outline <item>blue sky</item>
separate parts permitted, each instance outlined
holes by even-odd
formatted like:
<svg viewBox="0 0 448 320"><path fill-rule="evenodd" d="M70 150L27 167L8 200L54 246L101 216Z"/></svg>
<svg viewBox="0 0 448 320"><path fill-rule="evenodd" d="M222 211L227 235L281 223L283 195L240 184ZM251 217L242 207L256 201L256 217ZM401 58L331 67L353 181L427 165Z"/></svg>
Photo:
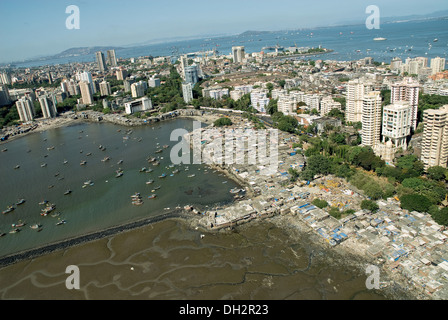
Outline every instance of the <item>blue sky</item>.
<svg viewBox="0 0 448 320"><path fill-rule="evenodd" d="M441 10L448 10L448 0L324 0L307 1L299 0L169 0L4 0L0 0L0 38L2 42L0 49L0 63L44 55L55 54L72 47L113 45L120 46L146 42L153 39L201 35L224 34L235 34L250 30L278 30L331 25L346 21L365 20L368 16L365 12L368 5L379 6L382 17L401 16L416 14L427 14ZM68 30L65 25L68 16L65 12L68 5L77 5L80 10L80 30Z"/></svg>

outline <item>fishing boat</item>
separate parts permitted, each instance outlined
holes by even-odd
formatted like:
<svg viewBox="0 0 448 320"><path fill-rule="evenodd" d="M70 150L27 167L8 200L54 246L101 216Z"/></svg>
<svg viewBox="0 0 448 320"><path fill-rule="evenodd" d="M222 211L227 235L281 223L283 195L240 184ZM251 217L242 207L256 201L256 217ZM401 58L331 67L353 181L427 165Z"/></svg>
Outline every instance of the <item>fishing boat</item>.
<svg viewBox="0 0 448 320"><path fill-rule="evenodd" d="M142 167L140 170L140 172L144 172L148 169L146 167Z"/></svg>
<svg viewBox="0 0 448 320"><path fill-rule="evenodd" d="M195 174L192 174L187 177L191 178L195 177Z"/></svg>
<svg viewBox="0 0 448 320"><path fill-rule="evenodd" d="M12 228L19 228L24 226L27 224L24 222L23 222L16 224L12 224Z"/></svg>
<svg viewBox="0 0 448 320"><path fill-rule="evenodd" d="M5 152L9 149L6 148L1 150L3 151L1 152Z"/></svg>
<svg viewBox="0 0 448 320"><path fill-rule="evenodd" d="M375 41L386 41L387 39L382 37L378 37L373 39Z"/></svg>
<svg viewBox="0 0 448 320"><path fill-rule="evenodd" d="M69 163L68 162L67 160L66 160L65 159L63 163L64 165Z"/></svg>
<svg viewBox="0 0 448 320"><path fill-rule="evenodd" d="M53 146L47 148L48 151L53 150L56 148Z"/></svg>
<svg viewBox="0 0 448 320"><path fill-rule="evenodd" d="M30 226L31 229L36 230L40 228L42 226L38 224L34 224Z"/></svg>
<svg viewBox="0 0 448 320"><path fill-rule="evenodd" d="M54 211L56 208L57 207L53 204L49 205L48 204L46 208L41 210L41 214L42 216L46 216L50 213Z"/></svg>
<svg viewBox="0 0 448 320"><path fill-rule="evenodd" d="M86 156L91 156L93 154L91 153L87 153Z"/></svg>
<svg viewBox="0 0 448 320"><path fill-rule="evenodd" d="M165 149L169 148L169 145L164 145L163 148Z"/></svg>
<svg viewBox="0 0 448 320"><path fill-rule="evenodd" d="M162 153L163 151L163 149L159 149L155 152L158 153Z"/></svg>
<svg viewBox="0 0 448 320"><path fill-rule="evenodd" d="M110 157L106 157L101 160L102 162L106 162L110 160Z"/></svg>
<svg viewBox="0 0 448 320"><path fill-rule="evenodd" d="M13 168L15 169L19 169L20 167L20 165L17 165Z"/></svg>
<svg viewBox="0 0 448 320"><path fill-rule="evenodd" d="M147 159L149 163L155 162L157 159L154 157L150 157Z"/></svg>
<svg viewBox="0 0 448 320"><path fill-rule="evenodd" d="M8 232L11 234L17 233L21 231L19 228L15 228L17 229L14 229Z"/></svg>
<svg viewBox="0 0 448 320"><path fill-rule="evenodd" d="M21 205L27 201L25 199L21 199L15 204L17 205Z"/></svg>
<svg viewBox="0 0 448 320"><path fill-rule="evenodd" d="M46 167L47 165L48 164L45 163L41 164L41 167Z"/></svg>
<svg viewBox="0 0 448 320"><path fill-rule="evenodd" d="M178 169L175 170L171 173L176 174L180 172L180 170Z"/></svg>
<svg viewBox="0 0 448 320"><path fill-rule="evenodd" d="M8 206L7 209L3 210L2 213L3 214L7 214L15 210L15 207L13 206Z"/></svg>
<svg viewBox="0 0 448 320"><path fill-rule="evenodd" d="M72 193L72 191L70 190L66 190L64 193L64 195L68 195Z"/></svg>
<svg viewBox="0 0 448 320"><path fill-rule="evenodd" d="M159 161L155 161L154 163L153 161L153 166L157 166L161 164L160 163Z"/></svg>
<svg viewBox="0 0 448 320"><path fill-rule="evenodd" d="M158 177L160 178L165 178L167 176L164 172L163 174Z"/></svg>
<svg viewBox="0 0 448 320"><path fill-rule="evenodd" d="M119 170L117 170L116 174L116 178L122 177L123 175L123 171Z"/></svg>
<svg viewBox="0 0 448 320"><path fill-rule="evenodd" d="M40 202L39 205L44 205L48 203L50 201L46 200L44 200Z"/></svg>
<svg viewBox="0 0 448 320"><path fill-rule="evenodd" d="M146 170L145 173L150 173L154 171L154 170L150 168Z"/></svg>
<svg viewBox="0 0 448 320"><path fill-rule="evenodd" d="M66 220L61 220L57 222L56 225L57 226L61 225L66 223Z"/></svg>
<svg viewBox="0 0 448 320"><path fill-rule="evenodd" d="M0 233L0 237L4 237L6 234L7 233Z"/></svg>
<svg viewBox="0 0 448 320"><path fill-rule="evenodd" d="M123 160L119 160L117 163L117 165L119 165L123 163Z"/></svg>
<svg viewBox="0 0 448 320"><path fill-rule="evenodd" d="M148 185L155 183L154 182L154 180L150 180L145 183Z"/></svg>
<svg viewBox="0 0 448 320"><path fill-rule="evenodd" d="M87 164L87 162L85 161L83 161L79 164L82 166Z"/></svg>
<svg viewBox="0 0 448 320"><path fill-rule="evenodd" d="M149 199L154 199L158 196L155 194L150 195L152 196L148 196Z"/></svg>

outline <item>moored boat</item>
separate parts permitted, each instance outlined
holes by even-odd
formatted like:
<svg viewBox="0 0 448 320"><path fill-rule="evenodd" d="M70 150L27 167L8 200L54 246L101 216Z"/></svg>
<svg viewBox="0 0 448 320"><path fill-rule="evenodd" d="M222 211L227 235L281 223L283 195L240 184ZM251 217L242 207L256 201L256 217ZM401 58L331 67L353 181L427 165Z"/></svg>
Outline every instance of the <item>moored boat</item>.
<svg viewBox="0 0 448 320"><path fill-rule="evenodd" d="M155 194L150 195L152 196L148 196L149 199L154 199L158 196Z"/></svg>

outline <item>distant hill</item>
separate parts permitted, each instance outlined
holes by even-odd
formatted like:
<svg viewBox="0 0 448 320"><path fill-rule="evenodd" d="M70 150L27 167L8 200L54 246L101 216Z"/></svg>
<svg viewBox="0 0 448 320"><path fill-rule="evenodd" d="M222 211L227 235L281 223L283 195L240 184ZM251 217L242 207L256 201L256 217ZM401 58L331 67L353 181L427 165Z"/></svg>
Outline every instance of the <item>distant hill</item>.
<svg viewBox="0 0 448 320"><path fill-rule="evenodd" d="M96 46L98 47L83 47L71 48L64 51L60 53L50 57L48 58L62 58L76 56L89 55L99 51L115 50L122 49L121 47L115 47L109 46L111 47L107 47L101 46L103 47Z"/></svg>

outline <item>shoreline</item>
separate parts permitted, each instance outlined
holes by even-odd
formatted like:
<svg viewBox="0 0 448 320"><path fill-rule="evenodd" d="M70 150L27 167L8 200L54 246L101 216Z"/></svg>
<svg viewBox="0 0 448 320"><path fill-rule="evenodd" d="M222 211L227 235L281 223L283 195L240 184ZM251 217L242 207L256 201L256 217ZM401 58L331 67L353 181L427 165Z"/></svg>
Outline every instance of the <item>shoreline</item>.
<svg viewBox="0 0 448 320"><path fill-rule="evenodd" d="M34 248L11 254L6 256L0 257L0 269L25 260L29 260L55 252L101 239L114 235L134 230L159 222L170 219L182 218L187 220L191 217L185 213L185 210L181 209L176 209L169 212L152 217L145 218L124 224L115 226L101 230L77 236Z"/></svg>
<svg viewBox="0 0 448 320"><path fill-rule="evenodd" d="M203 230L207 232L230 232L236 227L252 221L262 221L267 217L273 217L268 221L280 221L279 226L286 230L296 225L309 236L311 241L318 247L328 250L332 249L344 256L348 256L351 263L353 258L365 261L365 262L372 261L374 265L374 260L367 257L364 250L354 250L353 246L346 243L341 244L335 248L330 246L321 239L315 235L313 230L304 222L290 214L276 211L271 215L255 217L258 219L241 220L222 228L210 228L203 223L204 216L195 214L182 209L178 209L151 218L147 218L83 235L81 235L35 248L8 255L0 258L0 268L37 257L46 255L53 252L62 250L97 240L124 232L130 231L161 221L172 218L184 218L188 223L189 227ZM408 280L380 265L383 275L395 282L401 288L407 288L416 299L429 298L424 292L418 292L419 288L409 285ZM247 193L244 200L254 200L256 196L251 185L243 178L237 176L228 168L217 165L207 165L211 168L224 174L230 179L247 188ZM68 121L54 123L46 127L42 127L17 137L36 132L41 132L67 125L71 125L75 123L80 123L96 121L92 119L68 119ZM206 117L198 110L187 110L191 114L176 115L176 118L190 118L206 123L211 120ZM220 208L229 208L236 207L239 201L234 201L224 205ZM207 114L211 117L220 117L215 114ZM294 223L287 224L281 221L289 221ZM355 240L351 239L350 242L352 245ZM174 118L169 118L162 121L169 120ZM105 119L104 122L110 122Z"/></svg>

